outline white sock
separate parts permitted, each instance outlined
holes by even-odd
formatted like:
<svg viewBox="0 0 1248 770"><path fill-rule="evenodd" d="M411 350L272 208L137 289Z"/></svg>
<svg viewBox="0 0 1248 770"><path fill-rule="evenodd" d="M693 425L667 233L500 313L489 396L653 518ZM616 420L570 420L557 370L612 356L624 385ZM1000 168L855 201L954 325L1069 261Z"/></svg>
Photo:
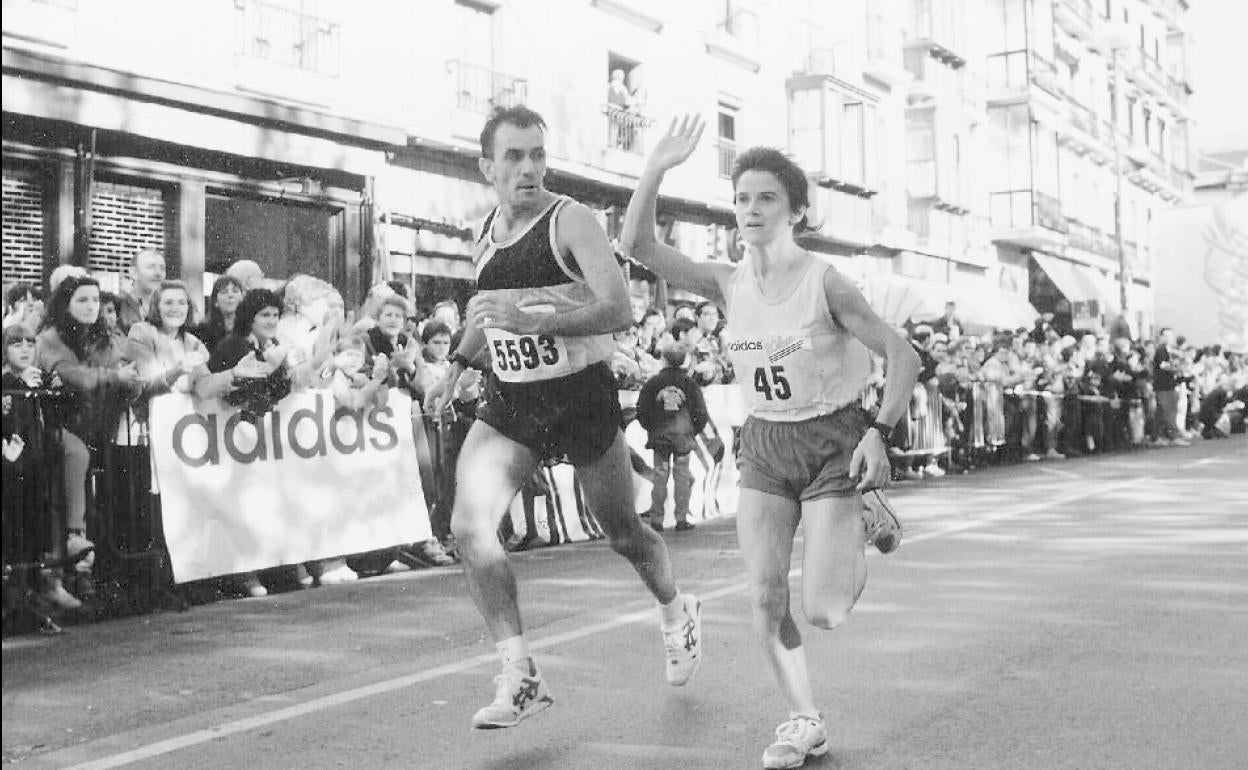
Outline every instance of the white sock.
<svg viewBox="0 0 1248 770"><path fill-rule="evenodd" d="M821 719L819 711L813 701L804 647L800 645L792 649L783 649L778 652L777 659L781 674L786 683L785 689L789 691L790 696L797 701L791 710L793 714L807 716L817 719Z"/></svg>
<svg viewBox="0 0 1248 770"><path fill-rule="evenodd" d="M663 627L668 628L675 626L682 620L685 614L685 608L683 596L678 591L676 595L668 604L658 603L661 616L661 623Z"/></svg>
<svg viewBox="0 0 1248 770"><path fill-rule="evenodd" d="M496 643L496 648L502 660L504 666L513 666L524 667L531 672L531 655L525 639L522 635L517 635Z"/></svg>

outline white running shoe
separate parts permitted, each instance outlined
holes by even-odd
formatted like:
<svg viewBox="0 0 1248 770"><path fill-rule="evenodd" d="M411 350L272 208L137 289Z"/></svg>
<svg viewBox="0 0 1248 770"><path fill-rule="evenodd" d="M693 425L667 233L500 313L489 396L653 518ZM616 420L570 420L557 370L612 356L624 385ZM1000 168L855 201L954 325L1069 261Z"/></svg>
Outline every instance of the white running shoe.
<svg viewBox="0 0 1248 770"><path fill-rule="evenodd" d="M692 594L682 594L681 598L684 602L685 618L679 625L671 628L661 628L666 654L666 662L665 673L668 683L674 686L682 686L690 680L700 665L702 658L702 639L700 609L700 601Z"/></svg>
<svg viewBox="0 0 1248 770"><path fill-rule="evenodd" d="M513 727L525 718L541 712L553 704L554 700L536 666L532 665L527 675L522 668L515 666L504 666L502 673L494 678L497 688L494 701L476 712L471 720L474 729L495 729Z"/></svg>
<svg viewBox="0 0 1248 770"><path fill-rule="evenodd" d="M776 728L776 742L767 748L763 755L763 766L769 770L795 768L803 766L808 756L820 756L828 752L826 726L821 716L815 717L790 713L790 719Z"/></svg>
<svg viewBox="0 0 1248 770"><path fill-rule="evenodd" d="M896 550L901 543L903 528L891 505L880 489L872 489L861 494L864 507L863 516L867 544L875 546L881 553L886 554Z"/></svg>

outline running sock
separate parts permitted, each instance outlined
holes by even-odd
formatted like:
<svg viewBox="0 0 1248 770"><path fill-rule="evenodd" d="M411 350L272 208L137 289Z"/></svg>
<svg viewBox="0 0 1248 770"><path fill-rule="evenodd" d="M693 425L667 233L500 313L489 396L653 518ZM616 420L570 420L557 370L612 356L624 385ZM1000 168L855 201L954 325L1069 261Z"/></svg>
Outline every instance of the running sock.
<svg viewBox="0 0 1248 770"><path fill-rule="evenodd" d="M668 604L658 603L661 616L661 623L664 628L668 628L676 626L683 618L685 614L685 607L683 594L677 592L676 596Z"/></svg>
<svg viewBox="0 0 1248 770"><path fill-rule="evenodd" d="M790 649L776 650L776 658L781 676L785 683L785 689L799 702L791 709L794 713L818 718L819 712L813 700L804 647L800 645Z"/></svg>
<svg viewBox="0 0 1248 770"><path fill-rule="evenodd" d="M502 660L503 666L514 666L527 668L532 672L533 665L530 652L525 639L522 635L517 635L496 643L496 648Z"/></svg>

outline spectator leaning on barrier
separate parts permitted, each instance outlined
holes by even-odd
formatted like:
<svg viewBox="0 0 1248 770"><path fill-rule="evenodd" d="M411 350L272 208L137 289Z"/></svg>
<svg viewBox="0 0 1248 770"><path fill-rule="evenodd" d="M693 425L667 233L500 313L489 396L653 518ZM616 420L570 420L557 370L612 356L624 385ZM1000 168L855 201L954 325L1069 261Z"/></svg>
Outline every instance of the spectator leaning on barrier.
<svg viewBox="0 0 1248 770"><path fill-rule="evenodd" d="M131 326L126 341L124 358L134 363L137 368L142 386L141 400L136 405L139 421L146 423L148 403L152 397L172 391L192 393L198 380L210 374L207 366L209 352L201 341L190 331L194 325L194 309L187 286L182 281L163 281L150 299L148 312L144 320Z"/></svg>
<svg viewBox="0 0 1248 770"><path fill-rule="evenodd" d="M283 313L277 328L277 336L280 344L291 348L287 361L295 388L322 387L325 383L322 377L322 368L332 354L334 345L345 322L345 315L341 297L331 284L309 275L299 274L288 281L283 292Z"/></svg>
<svg viewBox="0 0 1248 770"><path fill-rule="evenodd" d="M240 407L243 418L253 423L291 392L291 376L287 356L294 350L290 345L282 346L275 335L283 303L276 294L266 289L253 289L244 296L235 315L233 330L211 352L207 367L215 375L226 375L211 382L201 382L198 394L204 397L220 396L227 405Z"/></svg>
<svg viewBox="0 0 1248 770"><path fill-rule="evenodd" d="M142 321L148 315L150 299L166 278L166 265L163 255L151 249L144 249L137 252L132 259L129 269L131 288L120 293L121 311L119 318L119 326L123 332L128 332L131 326Z"/></svg>
<svg viewBox="0 0 1248 770"><path fill-rule="evenodd" d="M674 480L676 531L692 530L695 526L688 521L693 478L689 465L690 453L696 448L695 437L705 428L709 418L701 388L685 371L688 348L681 343L669 341L659 348L665 367L647 380L641 390L637 405L637 420L648 433L647 447L653 450L653 467L651 505L647 514L651 528L662 532L666 509L667 489L669 474Z"/></svg>
<svg viewBox="0 0 1248 770"><path fill-rule="evenodd" d="M395 293L377 301L373 308L375 323L367 332L366 338L369 357L386 356L389 361L392 384L410 394L417 403L423 391L419 389L420 374L419 367L423 359L420 342L410 337L403 331L407 314L407 301Z"/></svg>
<svg viewBox="0 0 1248 770"><path fill-rule="evenodd" d="M62 281L52 296L42 330L37 337L36 354L37 366L60 379L77 400L66 415L66 423L61 433L64 462L65 520L64 551L56 541L54 556L66 556L70 563L77 562L94 548L85 531L86 481L89 462L88 446L100 447L110 440L127 401L138 394L141 384L136 365L123 363L120 341L109 333L100 315L99 284L94 278L72 275Z"/></svg>

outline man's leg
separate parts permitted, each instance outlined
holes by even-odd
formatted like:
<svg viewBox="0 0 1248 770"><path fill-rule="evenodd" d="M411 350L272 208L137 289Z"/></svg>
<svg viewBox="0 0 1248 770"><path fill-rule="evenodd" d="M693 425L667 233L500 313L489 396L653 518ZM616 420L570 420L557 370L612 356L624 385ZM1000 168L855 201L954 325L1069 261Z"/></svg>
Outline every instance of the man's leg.
<svg viewBox="0 0 1248 770"><path fill-rule="evenodd" d="M470 429L460 456L457 471L458 481L451 526L461 557L470 594L498 648L503 664L502 674L495 679L497 687L494 701L473 714L472 725L478 729L506 728L550 706L554 701L529 653L524 637L518 605L516 580L505 552L497 538L497 527L523 481L532 474L538 459L532 451L506 437L485 422L479 421Z"/></svg>
<svg viewBox="0 0 1248 770"><path fill-rule="evenodd" d="M457 484L451 526L463 564L470 594L496 642L520 635L522 630L517 601L517 586L508 558L496 535L498 525L524 480L528 478L536 467L537 459L532 451L504 436L488 424L479 421L473 425L466 439L456 467Z"/></svg>
<svg viewBox="0 0 1248 770"><path fill-rule="evenodd" d="M634 509L634 495L626 443L622 433L617 432L616 438L603 456L577 468L587 504L604 529L613 550L630 561L647 587L659 602L665 604L675 598L677 593L667 549L662 538L642 524Z"/></svg>
<svg viewBox="0 0 1248 770"><path fill-rule="evenodd" d="M603 456L591 462L577 467L586 503L598 519L614 551L627 558L658 602L667 657L665 674L670 685L681 686L691 678L701 663L701 633L700 604L694 595L678 593L669 556L664 540L636 516L627 445L622 432L617 431L614 441Z"/></svg>

